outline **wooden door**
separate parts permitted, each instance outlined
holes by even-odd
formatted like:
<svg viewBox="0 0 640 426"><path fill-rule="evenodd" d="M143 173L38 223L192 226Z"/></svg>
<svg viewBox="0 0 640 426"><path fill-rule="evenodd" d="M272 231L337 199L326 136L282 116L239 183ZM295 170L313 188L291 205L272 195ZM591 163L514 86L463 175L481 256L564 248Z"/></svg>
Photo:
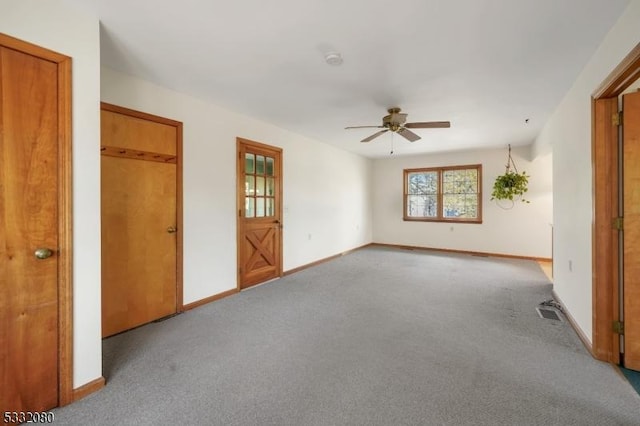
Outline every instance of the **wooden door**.
<svg viewBox="0 0 640 426"><path fill-rule="evenodd" d="M623 242L623 283L624 305L624 364L627 368L640 371L640 92L623 95L623 213L624 219Z"/></svg>
<svg viewBox="0 0 640 426"><path fill-rule="evenodd" d="M70 225L68 189L70 185L68 155L70 151L70 135L68 131L69 85L64 83L70 72L70 59L0 34L0 413L10 412L43 411L68 402L71 393L69 353L70 289L69 263Z"/></svg>
<svg viewBox="0 0 640 426"><path fill-rule="evenodd" d="M178 237L181 231L178 225L178 165L179 151L178 146L180 126L172 121L142 114L121 108L103 104L101 115L102 141L101 153L102 265L102 335L106 337L176 313L181 304L179 300L178 257Z"/></svg>
<svg viewBox="0 0 640 426"><path fill-rule="evenodd" d="M238 288L243 289L280 276L282 272L282 226L281 222L282 176L282 149L238 138L237 143L238 158L237 167L238 225Z"/></svg>

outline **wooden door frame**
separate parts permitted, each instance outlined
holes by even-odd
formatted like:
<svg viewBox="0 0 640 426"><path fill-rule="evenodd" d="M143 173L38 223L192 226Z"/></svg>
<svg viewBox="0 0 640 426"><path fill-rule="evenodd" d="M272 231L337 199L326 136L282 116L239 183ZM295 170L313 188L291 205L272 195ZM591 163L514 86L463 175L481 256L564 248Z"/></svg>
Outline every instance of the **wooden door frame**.
<svg viewBox="0 0 640 426"><path fill-rule="evenodd" d="M592 244L592 307L593 323L592 354L597 359L618 364L620 363L620 352L619 335L613 332L613 321L619 321L619 274L618 267L620 259L618 231L612 227L612 222L618 215L618 169L619 165L618 150L618 126L613 124L612 115L618 111L617 97L640 76L640 44L638 44L608 76L592 95L592 151L593 205Z"/></svg>
<svg viewBox="0 0 640 426"><path fill-rule="evenodd" d="M277 165L278 176L279 182L277 190L277 195L278 201L275 207L279 214L281 225L278 230L278 238L280 239L278 259L278 277L283 277L283 233L282 229L283 201L283 178L282 149L278 147L238 137L236 139L236 194L237 204L236 209L239 213L236 217L237 229L237 235L236 239L237 251L236 272L237 292L241 291L241 275L240 271L241 263L241 251L242 247L241 243L244 230L244 225L242 219L242 213L244 210L244 193L239 189L245 185L240 179L243 174L243 168L244 160L241 156L242 150L242 146L249 146L258 149L276 150L280 152L280 160Z"/></svg>
<svg viewBox="0 0 640 426"><path fill-rule="evenodd" d="M57 281L58 299L58 403L61 407L74 401L73 384L73 278L72 259L73 255L72 238L72 108L72 81L71 77L72 65L72 58L28 42L0 33L0 45L57 64L58 88L57 98L58 106L58 191L57 197L58 217L58 255L57 259L58 277Z"/></svg>
<svg viewBox="0 0 640 426"><path fill-rule="evenodd" d="M155 115L139 111L104 102L100 103L101 110L117 113L128 116L162 124L176 128L176 225L177 229L176 236L176 313L180 313L184 311L183 296L183 194L183 123L178 121Z"/></svg>

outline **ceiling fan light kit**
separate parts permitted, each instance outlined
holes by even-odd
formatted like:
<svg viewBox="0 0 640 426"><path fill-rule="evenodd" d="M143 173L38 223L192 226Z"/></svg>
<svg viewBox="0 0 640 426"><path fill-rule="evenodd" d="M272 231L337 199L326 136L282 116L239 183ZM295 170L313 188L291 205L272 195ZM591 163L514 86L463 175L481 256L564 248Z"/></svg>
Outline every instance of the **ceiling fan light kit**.
<svg viewBox="0 0 640 426"><path fill-rule="evenodd" d="M347 127L344 129L367 128L379 128L384 129L362 140L361 142L368 142L389 131L396 133L403 137L411 142L414 142L421 139L418 135L410 130L408 129L442 128L449 128L451 123L447 121L429 122L420 122L406 123L407 113L402 113L400 108L396 107L388 108L388 115L384 116L382 120L382 125L378 126L353 126Z"/></svg>

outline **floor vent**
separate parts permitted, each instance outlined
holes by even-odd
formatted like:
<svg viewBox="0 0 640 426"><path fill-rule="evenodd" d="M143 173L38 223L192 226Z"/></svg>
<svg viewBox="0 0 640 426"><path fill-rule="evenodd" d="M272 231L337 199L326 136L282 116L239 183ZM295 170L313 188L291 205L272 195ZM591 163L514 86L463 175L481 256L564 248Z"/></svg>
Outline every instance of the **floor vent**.
<svg viewBox="0 0 640 426"><path fill-rule="evenodd" d="M561 319L556 310L543 308L536 308L536 309L538 313L541 318L559 321L561 321Z"/></svg>

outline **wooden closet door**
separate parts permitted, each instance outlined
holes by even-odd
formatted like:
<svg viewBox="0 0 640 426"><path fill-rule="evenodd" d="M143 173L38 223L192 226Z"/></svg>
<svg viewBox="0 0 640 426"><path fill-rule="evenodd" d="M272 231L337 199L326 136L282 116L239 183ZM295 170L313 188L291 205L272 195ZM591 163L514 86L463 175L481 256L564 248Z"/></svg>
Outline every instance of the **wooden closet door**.
<svg viewBox="0 0 640 426"><path fill-rule="evenodd" d="M173 126L102 109L101 199L102 207L102 315L103 338L176 313L178 309L177 272L177 176L176 151L177 129Z"/></svg>
<svg viewBox="0 0 640 426"><path fill-rule="evenodd" d="M624 218L623 241L623 272L624 294L624 367L640 371L640 92L623 95L623 214Z"/></svg>
<svg viewBox="0 0 640 426"><path fill-rule="evenodd" d="M42 411L58 405L58 320L58 258L59 252L58 229L58 69L55 63L18 51L0 46L0 412Z"/></svg>

